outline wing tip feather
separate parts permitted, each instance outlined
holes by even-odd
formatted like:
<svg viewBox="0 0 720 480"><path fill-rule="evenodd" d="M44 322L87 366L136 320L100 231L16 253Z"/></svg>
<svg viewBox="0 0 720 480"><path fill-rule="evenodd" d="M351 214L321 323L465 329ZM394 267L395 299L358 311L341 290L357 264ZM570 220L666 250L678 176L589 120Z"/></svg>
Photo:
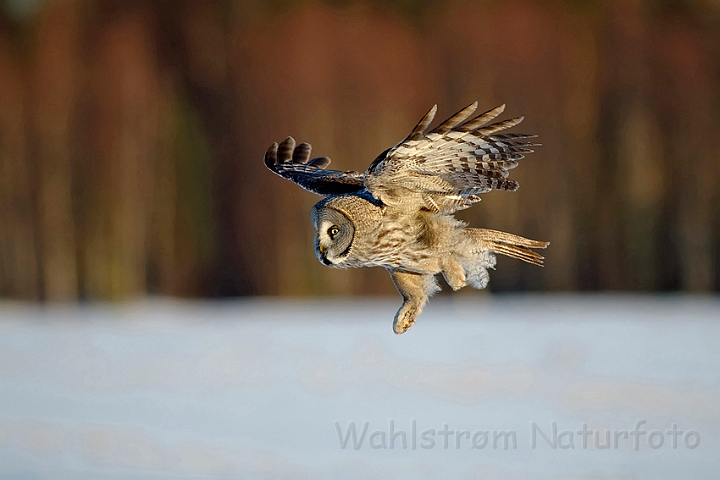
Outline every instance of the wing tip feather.
<svg viewBox="0 0 720 480"><path fill-rule="evenodd" d="M274 170L274 168L277 164L277 158L278 144L277 142L273 142L265 154L264 161L265 165L272 170Z"/></svg>

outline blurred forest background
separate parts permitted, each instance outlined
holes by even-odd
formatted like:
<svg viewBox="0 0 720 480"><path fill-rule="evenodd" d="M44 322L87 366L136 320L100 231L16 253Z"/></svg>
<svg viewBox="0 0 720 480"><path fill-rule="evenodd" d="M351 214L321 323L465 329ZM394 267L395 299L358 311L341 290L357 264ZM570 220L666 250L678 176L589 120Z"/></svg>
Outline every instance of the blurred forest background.
<svg viewBox="0 0 720 480"><path fill-rule="evenodd" d="M435 102L443 119L477 99L482 110L507 102L506 116L526 115L525 124L515 130L539 134L543 145L511 173L522 184L518 193L493 192L461 216L472 224L551 241L544 269L502 257L489 285L492 291L544 290L719 291L720 283L720 2L708 0L512 1L183 1L5 0L0 3L0 296L53 301L130 299L147 293L188 297L251 295L333 295L391 293L395 290L384 269L334 270L322 266L314 257L310 208L319 198L266 171L261 159L269 144L290 135L313 144L315 156L331 156L334 168L363 170L377 154L400 140Z"/></svg>

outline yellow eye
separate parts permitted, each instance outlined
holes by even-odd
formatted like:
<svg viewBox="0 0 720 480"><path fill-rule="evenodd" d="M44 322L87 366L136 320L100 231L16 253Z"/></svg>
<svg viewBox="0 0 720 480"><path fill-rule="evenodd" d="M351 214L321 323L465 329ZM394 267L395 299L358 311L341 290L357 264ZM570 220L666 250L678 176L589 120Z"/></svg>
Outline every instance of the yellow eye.
<svg viewBox="0 0 720 480"><path fill-rule="evenodd" d="M332 240L339 232L339 228L336 226L332 226L328 231L328 233Z"/></svg>

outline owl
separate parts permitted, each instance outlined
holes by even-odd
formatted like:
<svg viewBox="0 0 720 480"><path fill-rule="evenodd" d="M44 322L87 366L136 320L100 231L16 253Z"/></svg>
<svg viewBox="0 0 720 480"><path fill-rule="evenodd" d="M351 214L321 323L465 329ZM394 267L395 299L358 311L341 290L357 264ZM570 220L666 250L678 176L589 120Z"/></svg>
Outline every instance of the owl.
<svg viewBox="0 0 720 480"><path fill-rule="evenodd" d="M270 147L263 160L270 170L311 192L324 196L312 209L312 220L315 231L315 253L320 263L333 268L362 267L382 267L388 270L404 302L394 317L393 331L401 335L412 326L430 296L440 290L435 276L441 274L452 289L457 290L467 285L480 289L486 288L489 280L488 269L493 269L496 262L495 254L503 254L541 267L544 257L530 249L544 249L550 244L495 230L469 227L452 214L481 200L479 195L493 190L516 191L520 185L514 180L508 179L509 171L538 144L526 141L536 136L519 133L500 133L520 123L523 117L490 123L505 110L503 105L471 118L478 106L475 102L428 131L437 110L437 104L424 116L405 139L380 154L363 173L327 169L331 159L324 157L310 159L311 147L307 142L297 145L292 137Z"/></svg>

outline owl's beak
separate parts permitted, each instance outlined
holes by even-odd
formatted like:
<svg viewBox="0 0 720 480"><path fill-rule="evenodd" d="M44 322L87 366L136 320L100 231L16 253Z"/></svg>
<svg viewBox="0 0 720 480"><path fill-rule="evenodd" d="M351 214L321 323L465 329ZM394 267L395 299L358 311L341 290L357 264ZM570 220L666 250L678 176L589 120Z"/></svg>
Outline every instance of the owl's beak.
<svg viewBox="0 0 720 480"><path fill-rule="evenodd" d="M329 266L333 263L326 257L325 252L326 254L326 248L320 245L318 247L319 255L320 253L319 258L320 262L327 266Z"/></svg>
<svg viewBox="0 0 720 480"><path fill-rule="evenodd" d="M318 245L317 253L318 255L318 260L324 265L330 265L330 262L325 255L325 253L327 249L321 245Z"/></svg>

